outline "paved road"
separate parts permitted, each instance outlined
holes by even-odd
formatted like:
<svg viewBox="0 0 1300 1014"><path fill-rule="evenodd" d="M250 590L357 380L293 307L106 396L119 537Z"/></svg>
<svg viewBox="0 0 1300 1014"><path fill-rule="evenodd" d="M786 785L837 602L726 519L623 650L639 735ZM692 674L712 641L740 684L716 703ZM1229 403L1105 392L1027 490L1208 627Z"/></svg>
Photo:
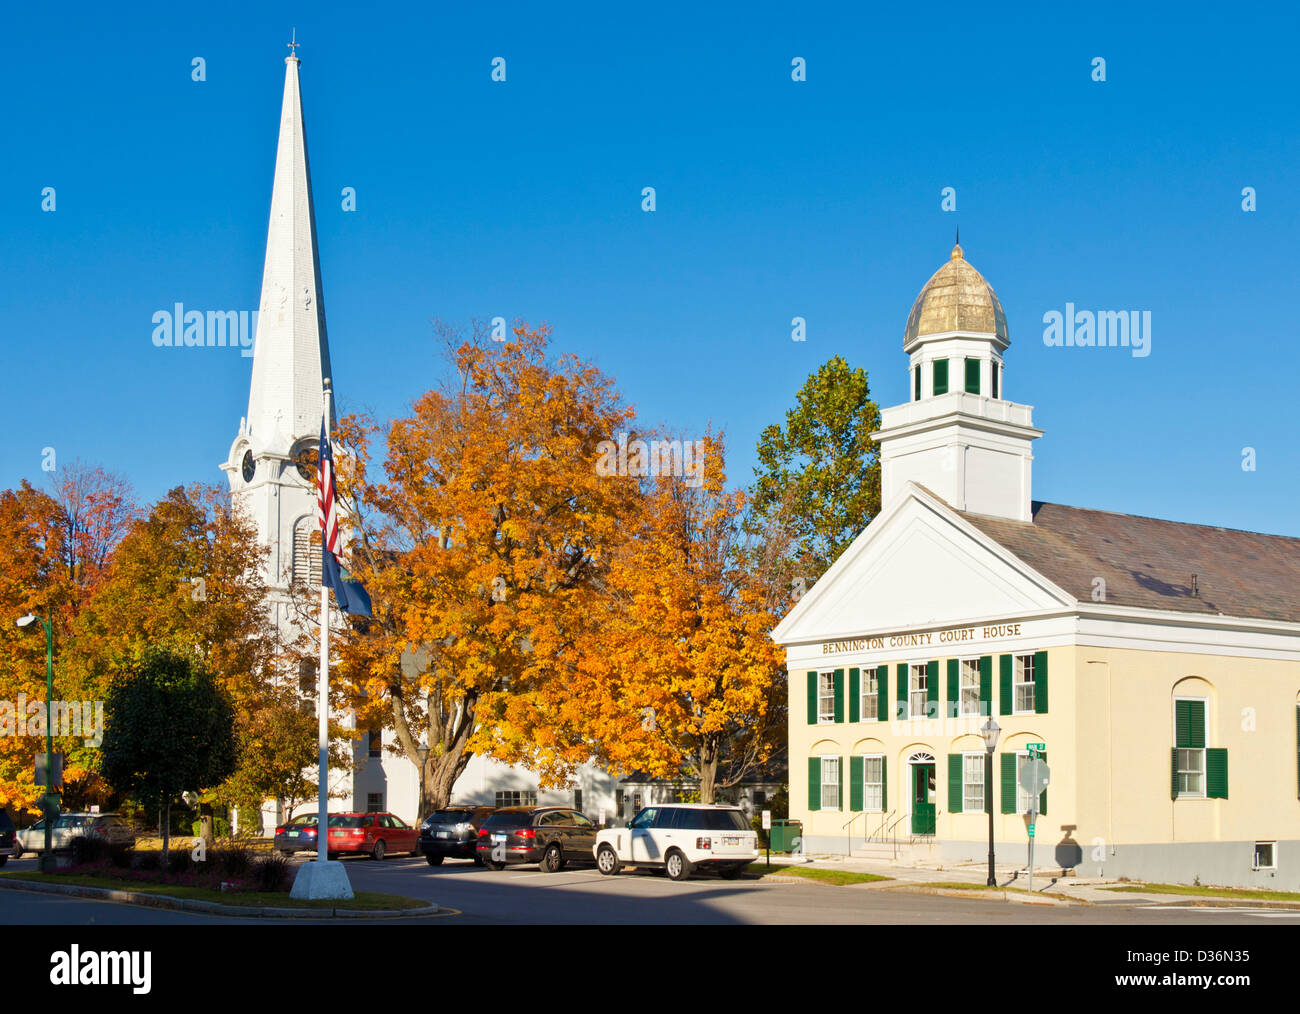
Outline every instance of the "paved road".
<svg viewBox="0 0 1300 1014"><path fill-rule="evenodd" d="M1099 924L1192 925L1300 925L1300 910L1199 908L1181 904L1162 906L1118 900L1095 906L1048 907L861 888L763 882L755 880L726 881L707 875L677 884L656 873L628 872L607 878L590 869L574 869L547 875L530 866L495 872L451 859L440 867L430 867L421 859L398 857L378 863L365 859L344 859L354 889L397 893L433 901L458 912L410 922L447 925L611 924L616 925L709 924L717 925L814 924L1094 925ZM0 889L0 925L266 924L265 920L217 917ZM7 866L19 870L35 864L30 859Z"/></svg>

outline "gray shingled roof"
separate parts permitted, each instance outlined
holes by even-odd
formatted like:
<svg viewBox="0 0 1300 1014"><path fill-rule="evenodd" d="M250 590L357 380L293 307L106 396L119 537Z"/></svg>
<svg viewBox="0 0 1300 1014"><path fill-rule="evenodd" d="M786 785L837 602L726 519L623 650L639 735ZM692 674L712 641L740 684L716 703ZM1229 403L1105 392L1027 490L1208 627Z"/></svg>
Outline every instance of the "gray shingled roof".
<svg viewBox="0 0 1300 1014"><path fill-rule="evenodd" d="M1082 601L1091 602L1094 577L1105 578L1106 604L1295 622L1300 622L1300 538L1277 536L1038 502L1032 503L1032 524L958 512L963 518L1036 571ZM1192 594L1195 574L1198 594Z"/></svg>

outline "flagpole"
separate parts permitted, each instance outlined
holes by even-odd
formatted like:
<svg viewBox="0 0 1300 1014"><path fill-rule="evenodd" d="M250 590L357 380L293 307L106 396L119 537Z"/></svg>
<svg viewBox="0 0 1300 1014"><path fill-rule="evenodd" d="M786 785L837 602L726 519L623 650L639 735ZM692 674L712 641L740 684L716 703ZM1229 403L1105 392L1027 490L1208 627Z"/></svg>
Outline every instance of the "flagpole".
<svg viewBox="0 0 1300 1014"><path fill-rule="evenodd" d="M327 551L324 531L321 535L321 556L320 621L321 637L318 694L318 862L328 861L328 756L329 678L329 592L326 580L325 555ZM327 441L330 435L330 380L326 377L323 382L323 423ZM318 485L322 462L318 461Z"/></svg>

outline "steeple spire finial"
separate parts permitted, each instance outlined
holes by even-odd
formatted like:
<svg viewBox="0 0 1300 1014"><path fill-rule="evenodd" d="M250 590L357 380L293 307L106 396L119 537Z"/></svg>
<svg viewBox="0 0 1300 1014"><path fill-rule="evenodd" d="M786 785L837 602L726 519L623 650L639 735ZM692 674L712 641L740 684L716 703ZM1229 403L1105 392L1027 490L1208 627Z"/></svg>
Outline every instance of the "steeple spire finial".
<svg viewBox="0 0 1300 1014"><path fill-rule="evenodd" d="M296 27L292 29L291 42L286 44L291 51L290 59L298 59L296 56L296 48L301 45L296 43Z"/></svg>

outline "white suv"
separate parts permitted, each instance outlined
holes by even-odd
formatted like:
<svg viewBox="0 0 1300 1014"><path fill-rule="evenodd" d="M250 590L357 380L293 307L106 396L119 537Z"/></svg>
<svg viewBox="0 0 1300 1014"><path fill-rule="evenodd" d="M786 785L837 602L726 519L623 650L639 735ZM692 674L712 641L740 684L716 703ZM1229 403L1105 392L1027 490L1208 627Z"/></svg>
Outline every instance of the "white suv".
<svg viewBox="0 0 1300 1014"><path fill-rule="evenodd" d="M665 804L643 808L624 828L613 828L600 831L593 849L598 868L603 875L614 875L624 866L661 866L671 880L685 880L697 869L713 869L726 879L737 878L747 865L758 858L757 834L751 828L742 811L737 807L696 804Z"/></svg>

